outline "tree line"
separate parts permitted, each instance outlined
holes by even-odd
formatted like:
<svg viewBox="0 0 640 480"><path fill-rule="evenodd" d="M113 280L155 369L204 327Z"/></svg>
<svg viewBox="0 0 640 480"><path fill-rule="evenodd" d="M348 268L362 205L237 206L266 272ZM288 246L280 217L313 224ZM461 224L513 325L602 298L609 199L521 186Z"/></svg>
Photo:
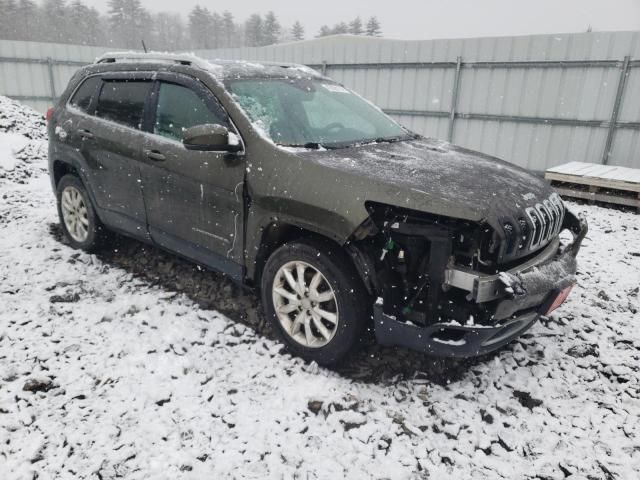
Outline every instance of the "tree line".
<svg viewBox="0 0 640 480"><path fill-rule="evenodd" d="M229 10L218 12L199 5L195 6L184 19L180 14L164 12L153 13L142 6L140 0L108 0L108 11L104 14L78 0L44 0L40 3L30 0L0 0L0 39L106 46L121 48L141 48L141 40L152 50L174 50L252 46L262 46L289 41L304 40L306 33L300 20L289 26L283 25L272 10L264 14L254 13L244 21L238 21ZM376 17L372 17L365 23L358 17L349 22L340 22L331 27L323 25L316 37L347 33L358 35L381 36L383 31Z"/></svg>

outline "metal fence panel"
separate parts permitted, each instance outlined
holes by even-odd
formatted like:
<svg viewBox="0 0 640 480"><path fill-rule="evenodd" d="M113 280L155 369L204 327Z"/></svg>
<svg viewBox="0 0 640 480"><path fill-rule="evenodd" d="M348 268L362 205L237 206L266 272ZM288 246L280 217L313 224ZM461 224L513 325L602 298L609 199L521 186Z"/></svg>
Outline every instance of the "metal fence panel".
<svg viewBox="0 0 640 480"><path fill-rule="evenodd" d="M92 62L100 55L110 49L103 47L92 47L75 45L0 40L0 94L18 99L39 111L43 112L52 104L53 98L59 96L66 86L70 78L80 65Z"/></svg>

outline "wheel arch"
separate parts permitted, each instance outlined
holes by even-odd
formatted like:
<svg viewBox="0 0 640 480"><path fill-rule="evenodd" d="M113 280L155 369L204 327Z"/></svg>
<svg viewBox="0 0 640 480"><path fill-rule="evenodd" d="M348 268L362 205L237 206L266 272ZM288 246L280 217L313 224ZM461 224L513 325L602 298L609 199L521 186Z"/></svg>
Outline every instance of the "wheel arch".
<svg viewBox="0 0 640 480"><path fill-rule="evenodd" d="M77 176L84 184L86 183L83 179L78 168L70 162L65 161L63 160L57 159L53 161L52 168L52 179L53 183L56 188L63 176L70 174Z"/></svg>
<svg viewBox="0 0 640 480"><path fill-rule="evenodd" d="M256 286L260 285L263 271L267 261L274 251L286 243L298 240L312 240L323 244L330 248L343 253L351 265L357 272L368 292L373 293L372 283L370 279L370 269L362 253L356 246L348 242L342 244L335 239L323 233L291 221L273 221L261 227L261 237L257 247L257 251L251 263L253 268L247 272L249 280Z"/></svg>
<svg viewBox="0 0 640 480"><path fill-rule="evenodd" d="M64 176L70 174L76 176L82 183L88 195L97 216L100 221L104 223L102 212L97 203L94 193L92 185L86 175L86 171L75 162L57 158L50 163L50 170L51 182L53 186L54 194L57 190L57 188L60 181Z"/></svg>

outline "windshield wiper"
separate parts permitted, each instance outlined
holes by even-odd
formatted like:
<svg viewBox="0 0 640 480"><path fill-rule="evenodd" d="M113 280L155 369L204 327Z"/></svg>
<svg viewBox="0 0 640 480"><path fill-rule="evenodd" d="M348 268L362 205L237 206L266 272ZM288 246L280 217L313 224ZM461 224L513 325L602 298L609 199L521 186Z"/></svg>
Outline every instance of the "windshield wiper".
<svg viewBox="0 0 640 480"><path fill-rule="evenodd" d="M394 143L400 141L404 139L404 137L379 137L372 141L372 143Z"/></svg>
<svg viewBox="0 0 640 480"><path fill-rule="evenodd" d="M299 148L304 148L318 150L321 148L325 148L323 145L317 142L308 142L304 144L278 144L278 145L286 147Z"/></svg>

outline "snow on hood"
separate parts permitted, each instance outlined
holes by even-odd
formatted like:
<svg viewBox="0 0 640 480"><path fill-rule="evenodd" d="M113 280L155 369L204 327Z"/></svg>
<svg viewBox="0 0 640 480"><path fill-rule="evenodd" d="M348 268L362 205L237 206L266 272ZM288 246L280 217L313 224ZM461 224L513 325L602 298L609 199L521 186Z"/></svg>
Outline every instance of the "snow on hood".
<svg viewBox="0 0 640 480"><path fill-rule="evenodd" d="M450 211L450 215L477 221L498 215L506 215L525 208L549 197L553 190L544 180L519 167L493 157L434 139L420 138L413 140L391 143L376 143L327 152L304 153L325 166L366 177L369 182L374 182L387 189L388 203L393 204L393 198L401 198L403 206L440 214Z"/></svg>

